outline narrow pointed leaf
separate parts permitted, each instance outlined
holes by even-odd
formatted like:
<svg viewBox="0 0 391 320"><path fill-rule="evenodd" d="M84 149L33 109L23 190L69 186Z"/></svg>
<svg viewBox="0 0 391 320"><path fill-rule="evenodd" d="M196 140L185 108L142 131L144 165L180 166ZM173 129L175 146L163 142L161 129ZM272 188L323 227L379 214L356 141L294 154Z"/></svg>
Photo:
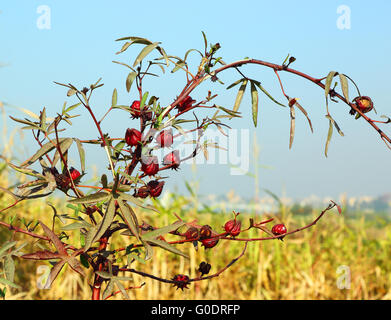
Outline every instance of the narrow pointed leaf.
<svg viewBox="0 0 391 320"><path fill-rule="evenodd" d="M71 199L73 200L68 200L69 203L78 204L84 204L97 203L102 201L104 202L108 200L111 196L110 194L106 192L101 191L81 198Z"/></svg>
<svg viewBox="0 0 391 320"><path fill-rule="evenodd" d="M291 120L290 125L290 136L289 149L291 149L293 143L295 131L295 113L294 106L290 107L290 116Z"/></svg>
<svg viewBox="0 0 391 320"><path fill-rule="evenodd" d="M336 73L335 71L331 71L331 73L330 71L326 78L325 87L325 94L326 100L328 96L330 91L332 81Z"/></svg>
<svg viewBox="0 0 391 320"><path fill-rule="evenodd" d="M144 48L143 49L139 54L135 60L133 67L135 67L151 52L161 43L159 42L155 42L155 43L148 45Z"/></svg>
<svg viewBox="0 0 391 320"><path fill-rule="evenodd" d="M252 116L255 128L257 126L258 110L258 93L256 88L253 82L251 82L251 91L252 109Z"/></svg>
<svg viewBox="0 0 391 320"><path fill-rule="evenodd" d="M143 237L145 239L153 239L168 233L176 230L182 226L186 224L186 222L182 221L176 221L176 222L170 225L157 229L154 230L144 234Z"/></svg>
<svg viewBox="0 0 391 320"><path fill-rule="evenodd" d="M156 245L162 248L175 254L180 255L188 259L189 259L189 256L176 248L168 243L164 241L156 239L151 239L153 240L148 240L146 241L150 243Z"/></svg>
<svg viewBox="0 0 391 320"><path fill-rule="evenodd" d="M275 103L283 107L287 107L285 105L279 102L271 96L271 94L263 87L259 81L252 81L265 95Z"/></svg>
<svg viewBox="0 0 391 320"><path fill-rule="evenodd" d="M131 87L137 75L137 73L133 71L134 72L130 72L127 77L126 82L126 88L127 92L130 92Z"/></svg>
<svg viewBox="0 0 391 320"><path fill-rule="evenodd" d="M39 223L44 231L45 233L52 242L56 248L58 252L62 255L66 256L68 255L67 253L64 245L55 233L44 224L40 221L39 222Z"/></svg>
<svg viewBox="0 0 391 320"><path fill-rule="evenodd" d="M325 155L327 158L329 144L332 136L333 130L333 124L331 120L329 120L329 128L328 132L327 139L325 147Z"/></svg>
<svg viewBox="0 0 391 320"><path fill-rule="evenodd" d="M234 112L238 111L240 105L246 88L248 81L249 80L245 79L239 89L237 95L234 105L233 110Z"/></svg>
<svg viewBox="0 0 391 320"><path fill-rule="evenodd" d="M112 98L112 102L111 106L115 106L117 105L117 101L118 97L117 91L115 88L113 91Z"/></svg>
<svg viewBox="0 0 391 320"><path fill-rule="evenodd" d="M346 101L350 102L349 97L348 82L346 76L343 74L339 74L340 82L342 89L343 94L346 100Z"/></svg>
<svg viewBox="0 0 391 320"><path fill-rule="evenodd" d="M81 169L84 174L85 170L85 151L80 140L76 138L74 138L74 140L76 143L79 155L80 161Z"/></svg>

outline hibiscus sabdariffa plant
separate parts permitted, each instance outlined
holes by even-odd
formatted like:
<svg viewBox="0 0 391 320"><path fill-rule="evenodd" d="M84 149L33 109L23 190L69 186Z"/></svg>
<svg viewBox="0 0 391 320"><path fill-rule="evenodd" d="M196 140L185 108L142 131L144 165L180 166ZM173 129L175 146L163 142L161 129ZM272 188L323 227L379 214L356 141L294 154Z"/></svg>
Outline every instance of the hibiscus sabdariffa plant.
<svg viewBox="0 0 391 320"><path fill-rule="evenodd" d="M325 147L326 156L334 128L343 136L342 131L329 111L329 101L346 103L349 113L368 122L379 134L381 139L390 147L391 140L377 125L391 122L389 118L384 121L370 119L366 113L374 109L371 98L361 95L356 84L345 74L333 71L324 77L315 78L290 67L296 58L288 56L281 65L248 58L227 64L218 54L220 47L219 43L209 45L203 32L205 45L203 50L189 49L183 58L167 54L159 42L154 42L138 37L126 37L117 40L125 42L118 53L123 53L131 46L138 44L144 46L132 65L114 61L130 70L126 80L126 90L132 93L128 103L119 104L117 100L117 89L113 91L111 105L102 116L90 103L93 92L103 85L99 80L88 87L78 88L71 84L57 83L67 89L67 96L75 98L77 103L67 107L65 103L62 109L50 122L45 107L36 120L10 118L24 125L23 129L31 130L39 150L19 166L4 159L12 169L33 178L30 182L17 186L16 191L1 188L14 198L14 202L0 210L4 218L8 209L14 207L23 200L45 197L57 190L64 193L77 214L77 218L66 215L61 216L62 227L57 227L54 220L58 215L56 208L50 204L54 213L53 224L49 227L39 220L33 229L31 223L13 220L9 223L0 220L0 225L12 231L12 238L1 246L0 256L4 261L5 278L1 279L2 283L14 287L14 258L55 261L45 287L50 287L65 264L69 264L72 270L83 276L88 268L93 271L92 300L107 299L119 293L128 298L127 289L140 288L140 283L126 289L122 282L129 280L132 272L182 289L189 288L192 282L208 280L221 274L244 255L249 242L269 240L280 240L315 225L327 211L336 207L340 213L341 209L333 200L311 224L289 231L283 223L272 225L273 219L257 222L253 217L246 224L236 212L223 226L206 226L200 221L185 221L174 213L172 223L165 226L150 225L140 220L134 207L157 210L148 202L148 198L157 198L162 194L169 169L178 170L183 162L197 156L201 151L207 156L207 147L218 147L215 143L201 140L207 128L215 127L224 134L228 125L222 121L240 117L239 107L246 89L250 89L253 124L257 127L259 92L264 94L279 106L287 109L291 118L289 147L292 146L295 130L295 113L298 109L305 115L312 131L312 123L305 109L298 103L298 99L288 96L280 76L284 72L304 78L323 89L326 101L326 116L329 126ZM166 280L132 267L135 260L149 261L155 249L167 250L167 254L174 254L188 257L181 250L181 245L187 244L198 248L199 242L205 250L212 250L222 241L243 241L243 251L220 270L214 270L211 263L204 261L199 265L199 275L194 278L181 274L174 274ZM168 71L184 73L184 83L169 105L160 105L158 92L149 93L143 85L145 78ZM85 144L93 144L102 149L107 157L107 171L102 173L99 186L90 186L83 184L87 159L84 149ZM248 78L241 67L245 65L259 66L272 69L287 104L280 102L270 95L259 80ZM218 77L228 69L236 73L240 78L226 88L239 87L232 109L217 104L217 94L212 93L212 86L225 84ZM98 139L89 139L66 136L66 131L76 110L90 118L98 133ZM129 119L121 137L112 137L103 122L115 108L122 110ZM189 133L197 133L193 152L181 158L179 150L173 148L175 140ZM36 242L45 243L52 250L39 248L27 253L21 253L16 236L19 232L29 236ZM69 151L72 147L77 148L80 160L80 168L69 167ZM111 250L106 249L113 235L118 233L123 239L124 246ZM207 83L210 88L205 94L205 98L198 101L191 97L202 83ZM187 62L188 54L197 54L200 58L199 65L193 69ZM197 114L199 109L211 109L210 115L200 120ZM358 95L351 101L349 97L349 83L353 84ZM81 237L80 245L76 247L68 244L71 237ZM246 237L247 230L258 229L260 234L255 238ZM115 258L119 253L127 258L127 263L120 266ZM155 154L159 151L165 152L161 162ZM335 79L340 83L341 93L337 92ZM149 60L155 52L158 56Z"/></svg>

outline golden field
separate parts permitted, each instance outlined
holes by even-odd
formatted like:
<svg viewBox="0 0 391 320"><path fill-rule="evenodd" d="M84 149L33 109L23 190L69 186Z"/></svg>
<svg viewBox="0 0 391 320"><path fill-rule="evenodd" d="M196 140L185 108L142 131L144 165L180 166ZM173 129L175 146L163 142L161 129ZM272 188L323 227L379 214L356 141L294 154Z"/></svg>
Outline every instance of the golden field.
<svg viewBox="0 0 391 320"><path fill-rule="evenodd" d="M331 209L314 227L285 238L283 242L276 240L249 243L245 256L238 261L218 277L210 280L193 283L183 292L167 284L133 275L133 282L124 283L127 287L145 282L145 286L140 289L129 290L130 299L391 299L390 251L391 237L391 226L389 222L379 217L366 218L357 214L353 217L347 217L346 213L339 215L336 209ZM207 250L200 246L197 252L191 244L183 244L176 246L190 255L190 261L158 248L154 249L154 258L145 264L135 261L133 268L164 278L171 278L176 274L187 274L194 278L200 261L208 261L212 266L211 273L215 273L240 254L244 244L237 241L220 241L215 248ZM6 299L90 299L90 285L92 281L91 267L87 277L83 278L68 267L64 268L50 289L38 289L36 284L39 276L37 267L47 262L18 259L16 263L16 283L22 286L21 290L7 291ZM197 219L200 224L209 224L216 230L220 230L226 220L233 218L231 213L211 213L201 209L194 198L172 195L165 195L170 199L168 207L158 214L136 209L139 216L145 221L157 226L163 226L175 221L174 212L187 221ZM30 220L40 220L51 226L53 213L43 200L30 200L16 206L3 214L2 221L8 222L7 219L13 215ZM284 222L290 230L310 223L322 210L313 210L312 214L304 216L293 215L288 208L283 207L281 212L274 215L258 215L242 212L239 216L244 228L248 226L249 217L254 217L257 222L273 216ZM338 277L342 276L340 267L348 266L350 273L350 289L338 289ZM131 238L123 236L113 238L109 249L127 246L131 243ZM12 232L1 226L0 233L0 244L12 236ZM57 199L51 199L52 203L58 202L59 214L73 212ZM68 243L79 246L79 230L68 234L74 237ZM246 233L249 237L262 236L259 230L252 229ZM8 196L3 195L0 199L0 208L5 207ZM18 233L15 239L22 241L29 238ZM123 266L127 261L118 255L118 264ZM33 252L30 245L23 249L24 252ZM120 294L111 299L123 299ZM62 223L56 222L57 232ZM41 234L40 226L35 231Z"/></svg>

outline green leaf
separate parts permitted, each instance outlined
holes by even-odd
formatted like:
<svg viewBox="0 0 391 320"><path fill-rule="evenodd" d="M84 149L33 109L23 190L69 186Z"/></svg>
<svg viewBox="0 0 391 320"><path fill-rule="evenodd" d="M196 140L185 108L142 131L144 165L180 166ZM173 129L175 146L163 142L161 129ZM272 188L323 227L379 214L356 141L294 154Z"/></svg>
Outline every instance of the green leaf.
<svg viewBox="0 0 391 320"><path fill-rule="evenodd" d="M342 88L343 94L347 102L351 101L349 99L348 82L346 76L343 74L339 74L340 82Z"/></svg>
<svg viewBox="0 0 391 320"><path fill-rule="evenodd" d="M331 120L329 120L329 128L326 142L325 149L325 155L327 158L328 154L327 156L329 144L332 136L333 130L333 124Z"/></svg>
<svg viewBox="0 0 391 320"><path fill-rule="evenodd" d="M73 138L65 138L64 140L59 143L59 147L63 155L66 153L71 146L73 142ZM57 148L56 151L54 155L53 162L53 166L55 166L60 158L60 155Z"/></svg>
<svg viewBox="0 0 391 320"><path fill-rule="evenodd" d="M117 91L115 88L113 91L112 98L112 102L111 106L115 106L117 105L117 101L118 97Z"/></svg>
<svg viewBox="0 0 391 320"><path fill-rule="evenodd" d="M325 94L326 100L329 94L330 89L332 81L336 73L335 71L331 71L331 73L330 71L326 78L325 87Z"/></svg>
<svg viewBox="0 0 391 320"><path fill-rule="evenodd" d="M121 197L120 196L118 200L117 201L119 205L122 215L124 221L134 236L140 241L141 241L139 233L137 217L132 208L124 203Z"/></svg>
<svg viewBox="0 0 391 320"><path fill-rule="evenodd" d="M110 197L111 199L111 194L107 193L108 192L99 191L99 192L89 195L85 196L85 197L68 200L69 203L78 204L82 204L97 203L103 201L105 202L109 200Z"/></svg>
<svg viewBox="0 0 391 320"><path fill-rule="evenodd" d="M247 79L243 78L241 79L240 79L229 85L226 89L227 90L231 89L232 88L245 80Z"/></svg>
<svg viewBox="0 0 391 320"><path fill-rule="evenodd" d="M178 221L170 225L157 229L154 230L144 234L143 237L143 239L148 240L153 239L168 233L176 230L187 223L183 222L185 221Z"/></svg>
<svg viewBox="0 0 391 320"><path fill-rule="evenodd" d="M6 255L4 261L4 270L6 277L6 279L10 281L10 282L14 282L15 268L15 264L11 256L12 255Z"/></svg>
<svg viewBox="0 0 391 320"><path fill-rule="evenodd" d="M256 88L253 82L251 82L251 90L252 108L252 116L255 128L257 126L258 108L258 93Z"/></svg>
<svg viewBox="0 0 391 320"><path fill-rule="evenodd" d="M294 106L290 107L290 116L291 120L290 125L290 136L289 149L291 149L293 143L295 131L295 113Z"/></svg>
<svg viewBox="0 0 391 320"><path fill-rule="evenodd" d="M152 239L148 240L145 240L148 242L158 246L162 248L175 254L180 255L188 259L189 259L189 256L176 248L168 243L164 241L156 239Z"/></svg>
<svg viewBox="0 0 391 320"><path fill-rule="evenodd" d="M205 33L202 31L201 31L203 36L205 48L205 52L207 49L207 39Z"/></svg>
<svg viewBox="0 0 391 320"><path fill-rule="evenodd" d="M233 110L234 112L238 111L240 105L246 88L248 81L247 79L244 79L242 84L239 89L238 92L234 105Z"/></svg>
<svg viewBox="0 0 391 320"><path fill-rule="evenodd" d="M7 285L13 288L19 289L22 288L18 285L6 279L2 278L0 278L0 283L5 284L3 285Z"/></svg>
<svg viewBox="0 0 391 320"><path fill-rule="evenodd" d="M126 82L126 88L127 92L130 92L131 87L133 82L135 79L137 75L137 73L133 71L134 72L130 72L127 77Z"/></svg>
<svg viewBox="0 0 391 320"><path fill-rule="evenodd" d="M251 82L254 82L257 87L270 99L275 103L283 107L287 107L285 105L279 102L271 96L269 92L263 87L259 81L254 80Z"/></svg>
<svg viewBox="0 0 391 320"><path fill-rule="evenodd" d="M149 92L145 92L142 97L141 101L140 102L140 110L143 110L144 106L149 94Z"/></svg>
<svg viewBox="0 0 391 320"><path fill-rule="evenodd" d="M88 237L89 233L87 234L86 241L86 246L84 247L84 251L87 251L93 242L97 241L100 237L104 234L111 224L114 218L115 214L115 202L112 196L110 199L105 213L104 214L103 218L100 223L96 229L95 235L92 237ZM88 243L87 240L87 236L88 238ZM90 231L93 230L92 228Z"/></svg>
<svg viewBox="0 0 391 320"><path fill-rule="evenodd" d="M130 298L127 293L124 287L121 282L117 280L117 276L115 280L114 278L114 281L117 286L120 290L122 295L123 295L125 299L129 300Z"/></svg>
<svg viewBox="0 0 391 320"><path fill-rule="evenodd" d="M0 258L4 256L3 253L4 253L11 248L16 245L17 242L15 241L7 241L7 242L3 244L3 245L0 249Z"/></svg>
<svg viewBox="0 0 391 320"><path fill-rule="evenodd" d="M187 63L183 61L179 61L175 63L175 67L171 70L171 73L174 73L180 69L183 69L186 64Z"/></svg>
<svg viewBox="0 0 391 320"><path fill-rule="evenodd" d="M49 142L45 144L30 158L30 159L21 164L21 167L25 167L30 165L36 161L43 156L51 151L57 147L51 142ZM68 138L60 138L58 142L61 144L65 139L70 139Z"/></svg>
<svg viewBox="0 0 391 320"><path fill-rule="evenodd" d="M114 289L114 281L110 280L107 285L103 293L102 298L104 300L106 299L113 293Z"/></svg>
<svg viewBox="0 0 391 320"><path fill-rule="evenodd" d="M85 171L85 151L80 140L76 138L73 138L76 143L79 155L80 161L81 169L84 174Z"/></svg>
<svg viewBox="0 0 391 320"><path fill-rule="evenodd" d="M135 67L151 52L161 43L159 42L155 42L155 43L148 45L144 48L143 49L139 54L135 60L133 67Z"/></svg>

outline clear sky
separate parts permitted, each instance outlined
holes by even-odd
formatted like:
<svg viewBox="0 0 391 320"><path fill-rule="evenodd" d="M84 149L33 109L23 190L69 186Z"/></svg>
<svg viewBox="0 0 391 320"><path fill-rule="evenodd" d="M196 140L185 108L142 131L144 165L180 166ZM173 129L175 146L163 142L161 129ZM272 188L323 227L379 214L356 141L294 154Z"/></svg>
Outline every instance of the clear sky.
<svg viewBox="0 0 391 320"><path fill-rule="evenodd" d="M127 72L124 67L114 64L112 60L133 62L141 47L136 46L122 55L115 55L121 45L115 39L125 36L139 36L160 42L169 54L181 56L190 48L202 49L203 41L201 31L205 31L210 42L221 44L221 55L227 63L247 56L281 64L288 52L298 60L291 67L317 77L322 77L332 70L343 72L355 80L363 94L372 97L379 115L391 115L390 95L391 87L389 79L391 42L390 1L192 1L69 1L1 0L0 6L0 80L0 100L38 113L42 107L47 106L49 115L54 116L66 100L71 105L76 100L67 98L65 89L56 85L52 81L88 86L102 76L105 85L97 91L93 103L98 115L103 115L110 103L113 89L117 87L120 104L128 104L136 98L136 91L126 92L125 83ZM349 115L347 107L341 103L331 105L330 110L346 135L341 138L335 131L329 150L329 157L325 159L324 150L328 127L325 111L324 94L319 87L289 74L281 74L288 95L300 98L300 102L308 111L314 125L314 134L310 133L306 119L297 112L296 134L293 148L289 151L289 110L280 108L261 94L258 127L254 130L251 119L251 103L247 93L241 105L242 119L231 121L230 126L234 128L250 128L250 136L256 133L260 151L260 186L282 195L283 189L289 197L305 197L311 194L334 197L344 192L349 196L376 195L390 192L391 169L390 165L391 153L372 128L361 119L357 121ZM247 176L232 176L228 164L198 165L197 174L202 194L214 193L222 194L232 189L244 197L253 195L254 180ZM160 97L162 103L169 104L183 86L184 76L177 73L145 83L146 90ZM275 76L271 71L261 67L243 68L248 75L257 79L279 100L284 102ZM118 111L103 124L103 129L111 132L112 136L122 136L126 128L135 125ZM191 180L193 176L190 165L184 166L181 171L173 172L168 186L174 190L184 190L184 179ZM69 133L92 138L98 136L92 125L88 124L86 112L82 111L84 117L74 121L76 127ZM212 87L219 95L218 104L232 108L237 89L228 91L214 83ZM38 9L43 5L50 7L50 29L41 29L36 25L43 13ZM346 29L339 28L337 22L343 12L337 10L342 4L350 10L350 26ZM104 152L99 150L88 154L90 162L94 162L104 170ZM239 78L233 71L221 76L226 85ZM21 143L27 144L28 155L36 150L27 135ZM209 87L203 85L193 96L203 98ZM24 115L18 111L6 106L7 113L20 118ZM16 127L9 119L9 129ZM249 172L255 172L253 163Z"/></svg>

